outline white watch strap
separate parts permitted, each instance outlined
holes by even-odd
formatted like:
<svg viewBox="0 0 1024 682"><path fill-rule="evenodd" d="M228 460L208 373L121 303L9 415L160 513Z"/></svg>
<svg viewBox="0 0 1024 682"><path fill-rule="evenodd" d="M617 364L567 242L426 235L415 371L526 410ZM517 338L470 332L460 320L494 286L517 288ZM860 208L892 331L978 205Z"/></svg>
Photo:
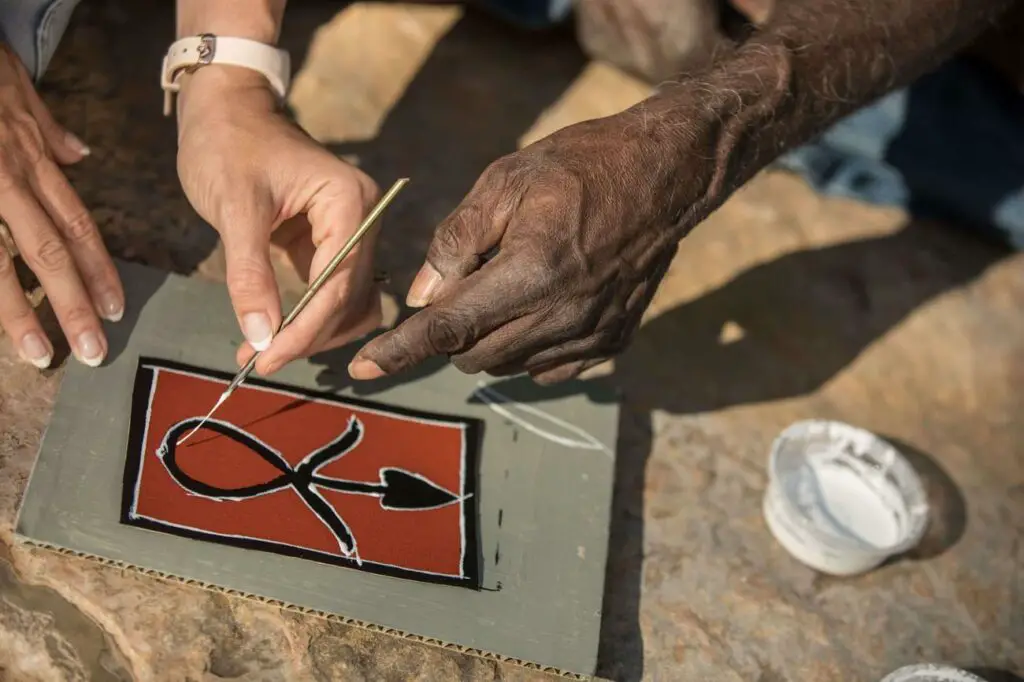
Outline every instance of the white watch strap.
<svg viewBox="0 0 1024 682"><path fill-rule="evenodd" d="M267 78L271 87L282 100L288 92L290 76L290 58L287 52L259 42L242 38L224 37L205 34L181 39L172 44L164 58L160 84L165 93L164 115L170 115L173 102L173 95L181 88L178 79L183 72L191 72L210 64L220 64L242 67L257 71Z"/></svg>

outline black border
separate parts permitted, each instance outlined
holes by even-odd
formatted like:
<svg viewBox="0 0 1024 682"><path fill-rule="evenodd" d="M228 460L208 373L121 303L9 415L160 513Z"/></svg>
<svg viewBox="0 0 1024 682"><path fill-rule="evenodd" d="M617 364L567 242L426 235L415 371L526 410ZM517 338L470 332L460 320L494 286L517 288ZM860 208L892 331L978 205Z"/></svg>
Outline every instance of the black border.
<svg viewBox="0 0 1024 682"><path fill-rule="evenodd" d="M465 442L465 485L463 507L463 520L466 546L463 554L462 577L444 576L366 562L359 566L355 560L266 540L228 538L199 531L184 529L162 522L141 518L132 518L130 512L140 472L148 402L155 372L143 366L148 365L169 370L185 371L209 378L230 381L234 378L230 373L204 369L182 363L141 356L138 361L133 389L129 431L122 491L120 523L145 529L218 544L288 556L419 582L467 587L480 590L482 586L481 555L478 526L478 464L483 425L483 420L441 414L390 406L370 401L303 389L258 379L247 379L248 384L357 408L366 408L408 417L434 420L464 426Z"/></svg>

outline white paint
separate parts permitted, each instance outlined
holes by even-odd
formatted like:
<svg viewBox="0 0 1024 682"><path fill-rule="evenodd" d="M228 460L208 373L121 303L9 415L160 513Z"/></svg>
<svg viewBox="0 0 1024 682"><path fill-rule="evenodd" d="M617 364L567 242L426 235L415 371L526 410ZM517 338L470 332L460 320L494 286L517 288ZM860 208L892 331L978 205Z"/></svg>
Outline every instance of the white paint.
<svg viewBox="0 0 1024 682"><path fill-rule="evenodd" d="M900 529L897 521L898 509L893 507L877 493L876 488L851 468L831 462L808 465L801 478L803 485L799 493L816 498L813 502L803 500L811 512L814 523L822 530L853 539L877 549L884 549L898 543L900 536Z"/></svg>
<svg viewBox="0 0 1024 682"><path fill-rule="evenodd" d="M869 432L838 422L808 421L795 424L784 431L773 444L764 511L769 528L778 541L799 560L817 570L838 575L848 575L863 572L880 564L888 557L905 551L918 542L925 528L928 510L921 484L912 468L894 448Z"/></svg>
<svg viewBox="0 0 1024 682"><path fill-rule="evenodd" d="M205 425L220 406L225 402L229 395L228 391L224 391L220 396L214 405L196 427L195 427L180 440L176 445L180 446L188 440Z"/></svg>
<svg viewBox="0 0 1024 682"><path fill-rule="evenodd" d="M463 578L466 547L466 536L464 504L471 494L466 492L466 462L469 447L465 424L456 424L377 410L369 407L351 405L345 402L314 398L301 394L279 389L247 384L246 388L286 396L335 407L342 406L350 409L428 425L460 429L462 449L460 456L460 494L458 501L460 508L460 553L459 570L457 574L415 569L414 573ZM149 433L154 399L160 374L166 372L184 375L203 380L228 385L227 381L188 371L167 368L154 364L144 364L139 366L153 371L148 397L145 421L142 428L143 438L138 474L133 486L133 493L129 513L129 518L146 520L158 524L218 537L261 541L273 545L294 547L296 546L249 536L224 533L215 533L206 529L170 522L138 513L139 492L145 465L149 457ZM384 562L366 561L360 556L353 534L353 547L350 553L338 544L344 557L354 560L360 567L364 564L413 570ZM164 467L163 457L167 451L167 434L183 422L178 422L169 429L154 453ZM319 515L309 507L308 503L293 487L283 489L290 490L319 519ZM205 422L221 420L212 419L212 414L225 398L223 393L222 398L206 416ZM278 451L249 433L249 437L258 441L265 447L281 456ZM224 498L213 498L187 491L191 495L220 502ZM329 554L302 547L302 549L316 553ZM361 428L360 441L365 431Z"/></svg>
<svg viewBox="0 0 1024 682"><path fill-rule="evenodd" d="M531 406L520 403L511 399L480 381L474 394L493 411L518 425L527 431L548 441L570 448L602 451L611 456L612 452L591 434L577 426ZM570 436L561 435L537 424L545 422L571 434ZM516 413L521 412L524 416Z"/></svg>
<svg viewBox="0 0 1024 682"><path fill-rule="evenodd" d="M985 682L981 678L967 671L949 666L927 663L907 666L901 668L887 675L881 682Z"/></svg>

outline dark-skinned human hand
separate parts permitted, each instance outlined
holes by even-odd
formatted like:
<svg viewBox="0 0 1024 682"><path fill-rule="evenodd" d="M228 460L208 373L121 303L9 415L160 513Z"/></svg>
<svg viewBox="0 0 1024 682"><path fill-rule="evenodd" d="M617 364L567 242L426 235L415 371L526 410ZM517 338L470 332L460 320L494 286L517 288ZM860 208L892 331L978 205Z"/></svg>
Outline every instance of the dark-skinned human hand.
<svg viewBox="0 0 1024 682"><path fill-rule="evenodd" d="M426 307L361 349L348 369L355 379L371 379L405 370L432 356L447 355L460 370L505 375L527 371L541 384L565 380L625 348L675 251L678 240L777 155L804 142L853 110L937 66L1024 0L932 0L819 0L778 3L769 22L746 42L729 49L705 67L663 84L655 96L617 115L573 125L491 165L450 217L438 227L424 266L410 289L408 304Z"/></svg>
<svg viewBox="0 0 1024 682"><path fill-rule="evenodd" d="M573 126L490 165L462 203L437 230L425 264L409 293L409 306L427 306L396 329L371 342L361 353L352 370L358 378L397 372L434 355L448 355L458 368L469 373L485 371L498 375L527 371L542 383L563 380L620 352L629 340L676 251L680 231L670 203L662 201L665 185L646 163L651 159L650 140L627 129L628 120L612 117Z"/></svg>

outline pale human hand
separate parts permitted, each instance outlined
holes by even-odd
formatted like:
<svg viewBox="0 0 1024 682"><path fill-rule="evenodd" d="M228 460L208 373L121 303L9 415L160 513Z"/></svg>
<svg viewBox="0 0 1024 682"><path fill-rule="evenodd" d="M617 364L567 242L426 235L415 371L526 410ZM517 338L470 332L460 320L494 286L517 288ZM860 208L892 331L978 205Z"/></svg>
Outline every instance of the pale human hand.
<svg viewBox="0 0 1024 682"><path fill-rule="evenodd" d="M227 66L208 66L184 78L180 104L178 170L183 189L196 211L220 233L225 248L228 291L246 341L238 350L238 364L246 363L255 349L263 351L255 370L268 375L293 359L336 347L370 332L379 325L382 317L380 297L373 275L374 229L368 234L294 322L272 338L283 317L270 256L271 242L284 246L303 277L315 278L345 243L380 196L378 187L368 176L329 153L277 110L273 94L258 73Z"/></svg>
<svg viewBox="0 0 1024 682"><path fill-rule="evenodd" d="M119 277L92 218L59 167L80 161L90 152L84 144L56 122L41 99L19 57L5 44L0 43L0 214L7 225L14 249L0 247L0 326L9 335L22 358L42 369L49 365L53 357L53 348L22 290L12 260L14 250L37 276L76 358L89 366L99 366L108 350L99 317L115 321L123 315L124 296Z"/></svg>

